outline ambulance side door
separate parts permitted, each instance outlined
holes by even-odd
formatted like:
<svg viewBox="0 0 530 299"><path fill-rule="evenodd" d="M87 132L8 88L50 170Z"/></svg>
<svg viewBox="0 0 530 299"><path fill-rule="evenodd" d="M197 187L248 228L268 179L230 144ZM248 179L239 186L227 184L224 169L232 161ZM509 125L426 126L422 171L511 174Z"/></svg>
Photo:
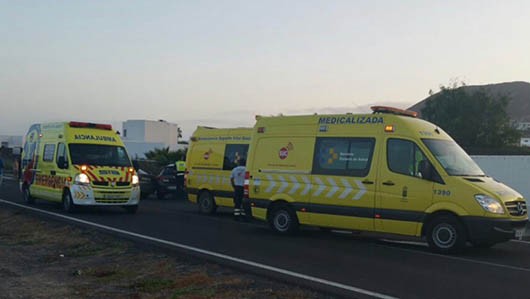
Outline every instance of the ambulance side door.
<svg viewBox="0 0 530 299"><path fill-rule="evenodd" d="M375 225L377 231L409 235L415 235L424 217L424 211L431 205L433 192L434 182L423 178L419 170L421 163L430 163L426 156L416 143L415 141L404 138L392 137L385 140L380 163L377 187L377 195L375 215L376 220Z"/></svg>
<svg viewBox="0 0 530 299"><path fill-rule="evenodd" d="M372 137L317 137L315 147L312 175L311 216L311 224L319 226L359 230L374 230L373 216L375 204L375 185L377 160L374 154L376 150L376 139Z"/></svg>
<svg viewBox="0 0 530 299"><path fill-rule="evenodd" d="M70 164L68 158L67 149L65 143L60 142L57 146L57 150L55 162L55 168L52 172L52 176L54 177L54 199L62 199L63 189L65 185L70 174L68 170Z"/></svg>
<svg viewBox="0 0 530 299"><path fill-rule="evenodd" d="M43 148L42 160L36 174L36 185L39 186L31 191L35 193L40 197L50 200L55 200L55 189L54 181L56 172L54 162L55 158L56 144L54 143L44 143ZM36 191L35 189L38 189L37 193Z"/></svg>

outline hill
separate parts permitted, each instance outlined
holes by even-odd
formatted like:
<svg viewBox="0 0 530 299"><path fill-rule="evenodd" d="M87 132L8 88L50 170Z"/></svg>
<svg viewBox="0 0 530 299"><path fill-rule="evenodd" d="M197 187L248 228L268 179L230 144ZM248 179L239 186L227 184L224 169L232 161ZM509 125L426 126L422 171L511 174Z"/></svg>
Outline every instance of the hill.
<svg viewBox="0 0 530 299"><path fill-rule="evenodd" d="M507 112L511 119L520 122L530 122L530 82L517 81L515 82L508 82L495 84L481 85L474 85L459 87L464 89L467 92L472 92L480 88L484 88L491 95L505 95L509 96L511 100L507 108ZM425 106L425 102L430 99L435 97L439 94L437 92L407 109L420 113L421 118L421 110Z"/></svg>

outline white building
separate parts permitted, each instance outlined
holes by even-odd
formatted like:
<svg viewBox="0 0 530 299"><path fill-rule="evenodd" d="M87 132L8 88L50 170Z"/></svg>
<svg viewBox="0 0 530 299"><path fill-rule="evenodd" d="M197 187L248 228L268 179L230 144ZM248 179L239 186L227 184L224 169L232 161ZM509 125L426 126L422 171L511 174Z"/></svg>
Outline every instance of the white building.
<svg viewBox="0 0 530 299"><path fill-rule="evenodd" d="M520 146L525 146L530 147L530 137L524 137L520 139Z"/></svg>
<svg viewBox="0 0 530 299"><path fill-rule="evenodd" d="M0 146L3 147L13 148L16 147L22 147L23 141L23 136L4 135L0 135Z"/></svg>
<svg viewBox="0 0 530 299"><path fill-rule="evenodd" d="M122 138L129 153L134 158L144 158L145 153L156 148L162 148L169 147L170 151L174 151L183 148L183 146L178 144L178 140L180 135L180 130L177 124L172 123L162 120L157 121L145 120L128 120L122 123Z"/></svg>

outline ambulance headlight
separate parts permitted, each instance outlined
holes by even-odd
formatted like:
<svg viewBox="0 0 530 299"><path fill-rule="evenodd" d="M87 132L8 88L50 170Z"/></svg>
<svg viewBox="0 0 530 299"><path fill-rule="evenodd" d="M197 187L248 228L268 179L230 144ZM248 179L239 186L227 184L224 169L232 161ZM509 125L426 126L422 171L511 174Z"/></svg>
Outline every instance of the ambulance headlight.
<svg viewBox="0 0 530 299"><path fill-rule="evenodd" d="M74 183L79 184L89 184L90 182L89 176L84 173L79 173L81 174L76 175L74 179Z"/></svg>
<svg viewBox="0 0 530 299"><path fill-rule="evenodd" d="M133 186L137 186L139 183L139 178L136 174L132 176L132 184Z"/></svg>
<svg viewBox="0 0 530 299"><path fill-rule="evenodd" d="M474 195L476 200L486 211L497 214L504 214L504 209L500 203L495 199L483 194Z"/></svg>

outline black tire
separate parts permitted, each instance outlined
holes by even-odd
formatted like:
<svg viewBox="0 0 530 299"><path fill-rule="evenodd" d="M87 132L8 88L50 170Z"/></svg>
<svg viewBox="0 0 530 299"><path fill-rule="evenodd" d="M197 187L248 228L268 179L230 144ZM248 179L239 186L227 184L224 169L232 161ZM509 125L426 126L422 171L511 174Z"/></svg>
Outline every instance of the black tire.
<svg viewBox="0 0 530 299"><path fill-rule="evenodd" d="M139 206L137 205L132 205L130 206L123 206L123 207L127 213L131 214L135 214L137 211Z"/></svg>
<svg viewBox="0 0 530 299"><path fill-rule="evenodd" d="M269 214L268 220L269 224L274 231L280 234L289 235L295 234L299 228L299 222L297 218L296 214L288 205L281 204L273 207Z"/></svg>
<svg viewBox="0 0 530 299"><path fill-rule="evenodd" d="M74 204L69 190L66 190L63 195L62 206L63 204L63 210L68 213L72 213L76 211L76 205Z"/></svg>
<svg viewBox="0 0 530 299"><path fill-rule="evenodd" d="M204 192L199 193L197 203L199 212L203 214L213 214L216 212L217 206L213 197L209 192L205 191L202 191Z"/></svg>
<svg viewBox="0 0 530 299"><path fill-rule="evenodd" d="M464 227L457 218L451 215L441 215L443 216L438 216L430 221L427 226L427 232L426 236L429 246L433 251L444 254L455 253L460 251L466 246L467 236Z"/></svg>
<svg viewBox="0 0 530 299"><path fill-rule="evenodd" d="M29 188L29 186L25 185L24 185L22 189L23 195L23 197L24 201L28 204L34 204L35 202L35 200L31 195Z"/></svg>

